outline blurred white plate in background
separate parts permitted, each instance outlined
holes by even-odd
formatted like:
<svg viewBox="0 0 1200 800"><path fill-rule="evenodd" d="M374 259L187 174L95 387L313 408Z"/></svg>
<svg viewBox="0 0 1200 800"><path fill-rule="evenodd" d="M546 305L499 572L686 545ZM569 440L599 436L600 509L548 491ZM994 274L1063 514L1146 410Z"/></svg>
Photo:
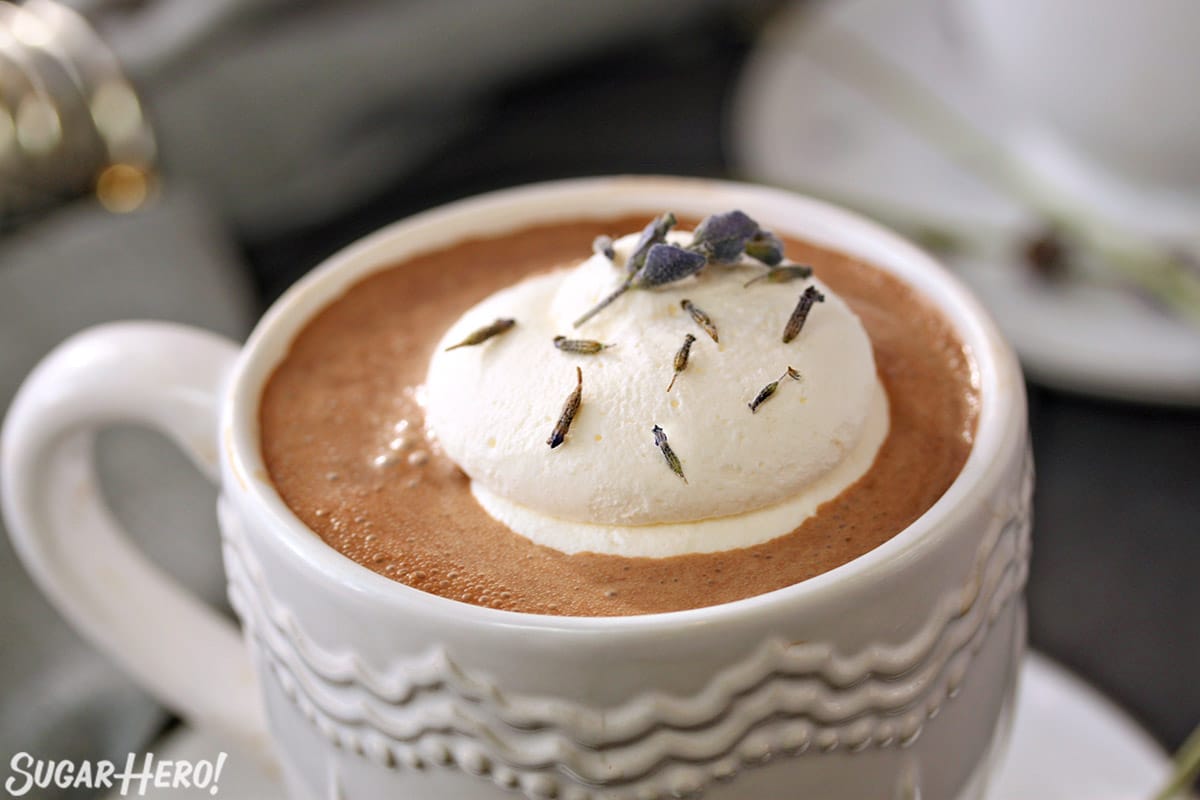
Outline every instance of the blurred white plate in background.
<svg viewBox="0 0 1200 800"><path fill-rule="evenodd" d="M1000 132L1006 119L972 69L967 46L956 31L951 6L943 0L843 0L837 3L800 2L785 10L768 27L744 68L729 122L736 166L748 179L801 190L876 214L886 222L930 220L953 228L992 231L1017 237L1036 231L1039 222L1019 204L951 160L864 92L845 63L855 55L838 49L839 36L847 30L989 134ZM1083 282L1048 286L1011 256L946 259L990 308L1032 378L1048 385L1108 397L1200 407L1200 329L1172 318L1134 294ZM1060 191L1104 216L1118 214L1140 230L1151 230L1164 216L1135 218L1139 204L1115 193L1112 183L1088 179L1062 150L1023 134L1007 143Z"/></svg>

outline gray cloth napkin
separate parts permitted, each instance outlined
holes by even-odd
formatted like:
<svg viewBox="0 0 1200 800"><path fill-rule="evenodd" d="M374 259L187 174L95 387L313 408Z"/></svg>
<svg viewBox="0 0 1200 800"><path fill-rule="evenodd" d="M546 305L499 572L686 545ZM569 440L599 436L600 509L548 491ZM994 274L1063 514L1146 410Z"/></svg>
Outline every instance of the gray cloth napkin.
<svg viewBox="0 0 1200 800"><path fill-rule="evenodd" d="M568 2L561 0L315 0L303 3L273 0L152 0L131 5L121 0L67 0L92 20L117 54L140 91L157 133L165 172L193 179L211 201L242 230L264 236L320 217L379 191L408 169L437 153L439 144L464 129L492 102L488 93L524 75L545 70L618 41L674 28L712 8L737 4L735 0L707 0Z"/></svg>
<svg viewBox="0 0 1200 800"><path fill-rule="evenodd" d="M225 236L193 196L180 189L135 215L112 216L85 200L0 240L0 407L7 407L24 375L59 341L89 324L123 318L159 318L194 324L241 339L253 316L250 291ZM25 751L42 758L122 758L139 747L163 724L165 713L73 631L42 596L18 562L6 535L0 536L0 775L6 776L11 755ZM115 430L102 435L97 450L102 485L113 502L114 511L152 558L198 593L219 604L224 597L214 510L216 492L166 440L142 430Z"/></svg>

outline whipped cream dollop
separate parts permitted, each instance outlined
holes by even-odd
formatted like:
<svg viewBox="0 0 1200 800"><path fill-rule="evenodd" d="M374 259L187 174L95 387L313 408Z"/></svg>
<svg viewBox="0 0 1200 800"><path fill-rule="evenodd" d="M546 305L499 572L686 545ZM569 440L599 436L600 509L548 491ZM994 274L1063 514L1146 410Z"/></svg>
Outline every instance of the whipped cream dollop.
<svg viewBox="0 0 1200 800"><path fill-rule="evenodd" d="M790 532L868 470L888 430L887 399L878 380L869 338L853 310L817 278L743 286L766 268L746 256L734 266L710 264L698 274L659 288L629 291L578 329L571 324L621 283L624 263L638 239L632 234L615 241L616 261L597 253L576 266L530 278L490 296L464 314L446 333L432 357L427 378L426 415L431 434L471 479L473 493L486 511L521 535L563 551L658 557L747 547ZM576 366L582 368L582 401L563 444L552 450L546 442L576 381ZM826 299L813 307L799 336L785 345L781 334L803 290L814 285ZM476 346L445 349L501 317L517 320L511 329ZM561 335L611 344L596 355L557 351L552 340ZM706 313L718 330L718 344L680 306L684 298ZM696 337L686 366L668 393L675 356L689 333ZM669 467L651 429L660 425L687 481ZM773 380L778 389L752 413L748 405ZM667 241L687 245L692 235L673 230ZM790 366L801 375L796 381L784 374Z"/></svg>

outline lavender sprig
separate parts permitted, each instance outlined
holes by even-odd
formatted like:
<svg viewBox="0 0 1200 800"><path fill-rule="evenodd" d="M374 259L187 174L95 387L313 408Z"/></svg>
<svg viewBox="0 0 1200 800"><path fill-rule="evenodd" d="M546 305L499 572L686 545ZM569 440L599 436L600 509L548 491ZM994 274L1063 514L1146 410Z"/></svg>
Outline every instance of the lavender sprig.
<svg viewBox="0 0 1200 800"><path fill-rule="evenodd" d="M675 217L670 211L653 220L643 229L633 252L625 263L626 279L572 324L575 328L582 325L629 290L659 287L698 274L707 264L734 264L746 253L770 266L778 264L783 258L783 243L770 232L762 230L755 221L743 212L736 210L725 213L709 215L698 226L689 245L682 247L666 242L667 233L676 223Z"/></svg>
<svg viewBox="0 0 1200 800"><path fill-rule="evenodd" d="M707 264L706 258L701 254L675 245L665 244L655 244L650 249L645 259L644 265L634 279L633 286L637 288L652 288L675 282L695 274Z"/></svg>
<svg viewBox="0 0 1200 800"><path fill-rule="evenodd" d="M747 243L745 247L745 254L769 266L774 267L781 263L784 257L784 246L781 240L771 232L759 229Z"/></svg>
<svg viewBox="0 0 1200 800"><path fill-rule="evenodd" d="M572 327L579 327L632 288L639 289L652 288L674 282L694 274L705 266L706 262L704 256L674 245L664 244L654 244L649 250L642 267L637 273L628 276L616 289L574 322Z"/></svg>
<svg viewBox="0 0 1200 800"><path fill-rule="evenodd" d="M572 323L572 327L577 328L589 320L605 308L630 289L633 284L635 275L630 275L612 292L606 296L590 309Z"/></svg>
<svg viewBox="0 0 1200 800"><path fill-rule="evenodd" d="M1089 206L1056 193L1035 169L993 138L960 111L847 27L825 26L819 45L826 48L823 63L839 72L893 118L995 188L1007 194L1069 238L1072 248L1097 263L1097 274L1090 279L1113 280L1136 287L1191 324L1200 327L1200 278L1173 252L1132 225L1094 212ZM939 222L936 227L949 235L956 245L970 249L987 249L993 246L976 226L959 230ZM858 203L861 210L907 229L922 221L896 209L883 206L864 208ZM1011 244L1011 234L999 230L999 237ZM847 205L855 205L851 198L843 198Z"/></svg>
<svg viewBox="0 0 1200 800"><path fill-rule="evenodd" d="M673 213L667 212L653 220L644 228L625 266L627 274L632 275L638 272L643 266L652 247L657 244L665 243L667 234L678 222Z"/></svg>
<svg viewBox="0 0 1200 800"><path fill-rule="evenodd" d="M710 215L703 220L695 230L692 243L689 248L704 255L710 263L730 264L738 262L747 245L760 231L758 224L739 209L725 213Z"/></svg>
<svg viewBox="0 0 1200 800"><path fill-rule="evenodd" d="M766 281L770 283L785 283L794 280L811 278L813 274L813 267L806 265L788 265L771 267L764 273L752 279L744 284L744 288L761 281Z"/></svg>

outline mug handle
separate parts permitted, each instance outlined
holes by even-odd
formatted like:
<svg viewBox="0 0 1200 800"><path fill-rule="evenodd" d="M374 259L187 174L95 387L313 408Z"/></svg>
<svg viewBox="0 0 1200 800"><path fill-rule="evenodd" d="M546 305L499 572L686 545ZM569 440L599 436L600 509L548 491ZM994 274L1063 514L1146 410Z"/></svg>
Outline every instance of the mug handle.
<svg viewBox="0 0 1200 800"><path fill-rule="evenodd" d="M95 327L73 336L50 353L27 378L12 403L0 439L0 486L6 523L17 552L44 593L89 641L116 661L157 698L192 723L226 737L266 764L272 763L263 710L250 660L237 627L168 576L134 547L103 501L94 469L92 446L98 430L119 423L136 423L164 433L178 445L210 480L218 481L218 428L222 388L240 348L230 340L201 330L161 322L122 322Z"/></svg>

